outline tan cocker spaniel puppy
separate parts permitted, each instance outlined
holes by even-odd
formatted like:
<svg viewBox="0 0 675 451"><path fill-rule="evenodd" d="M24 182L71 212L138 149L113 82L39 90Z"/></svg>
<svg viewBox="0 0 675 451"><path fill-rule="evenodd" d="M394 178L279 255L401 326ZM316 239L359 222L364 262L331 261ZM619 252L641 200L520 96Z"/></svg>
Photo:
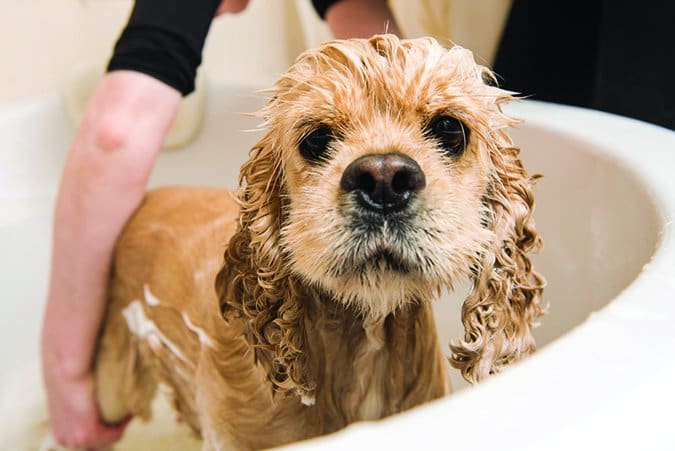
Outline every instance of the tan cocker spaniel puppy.
<svg viewBox="0 0 675 451"><path fill-rule="evenodd" d="M366 40L332 41L303 54L275 86L263 114L267 131L241 169L238 203L224 189L166 188L151 192L128 225L117 246L108 311L96 361L98 396L103 417L112 423L132 414L146 419L158 382L169 386L178 413L204 441L205 449L244 449L270 447L335 431L355 421L379 419L450 393L445 359L435 330L431 302L467 273L474 285L461 310L465 334L452 349L451 364L473 383L535 351L531 329L542 312L540 300L544 280L533 268L528 255L541 243L533 224L533 178L528 176L505 129L515 123L500 110L512 95L494 86L491 72L475 63L470 52L458 47L447 50L432 39L400 40L390 34Z"/></svg>

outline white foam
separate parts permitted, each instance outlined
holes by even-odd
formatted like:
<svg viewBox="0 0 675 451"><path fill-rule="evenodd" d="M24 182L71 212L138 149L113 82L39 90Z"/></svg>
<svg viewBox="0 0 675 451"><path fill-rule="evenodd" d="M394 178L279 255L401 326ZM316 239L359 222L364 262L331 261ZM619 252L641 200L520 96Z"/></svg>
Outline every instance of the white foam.
<svg viewBox="0 0 675 451"><path fill-rule="evenodd" d="M160 303L159 299L153 295L148 284L144 284L144 294L145 302L150 306L155 307L159 305Z"/></svg>
<svg viewBox="0 0 675 451"><path fill-rule="evenodd" d="M214 347L213 341L204 330L194 325L190 320L188 315L183 311L182 316L183 320L187 328L198 336L200 343L206 346Z"/></svg>
<svg viewBox="0 0 675 451"><path fill-rule="evenodd" d="M147 318L140 301L136 300L130 303L122 312L130 332L137 337L148 341L151 346L158 346L158 342L165 347L172 353L181 360L190 363L178 347L165 336L159 329L154 322Z"/></svg>
<svg viewBox="0 0 675 451"><path fill-rule="evenodd" d="M303 394L302 396L301 394L301 403L306 406L313 406L315 403L315 398L316 397Z"/></svg>

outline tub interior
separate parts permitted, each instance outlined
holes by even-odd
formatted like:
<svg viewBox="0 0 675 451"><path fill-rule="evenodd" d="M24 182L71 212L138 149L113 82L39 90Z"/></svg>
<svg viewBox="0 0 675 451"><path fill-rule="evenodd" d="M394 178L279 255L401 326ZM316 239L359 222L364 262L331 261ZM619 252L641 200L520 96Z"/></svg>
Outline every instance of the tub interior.
<svg viewBox="0 0 675 451"><path fill-rule="evenodd" d="M549 305L549 314L541 318L541 326L533 331L540 350L584 321L588 316L604 307L635 279L657 248L662 222L651 196L629 169L624 167L594 144L550 129L530 124L526 121L511 131L512 140L521 148L523 163L529 173L544 175L535 186L535 219L537 229L545 242L541 252L533 257L534 266L547 280L542 302ZM436 319L442 344L461 336L460 306L463 299L457 292L448 295L435 304ZM451 374L455 391L462 389L468 385L455 370Z"/></svg>
<svg viewBox="0 0 675 451"><path fill-rule="evenodd" d="M545 242L543 252L534 258L535 266L548 280L543 302L550 304L550 314L543 318L535 333L539 349L544 353L548 343L562 336L610 301L634 280L656 249L662 224L649 192L630 171L611 158L601 147L555 131L525 122L512 131L514 142L521 147L524 163L529 172L544 174L535 189L537 227ZM52 207L62 165L73 133L58 95L0 114L0 271L2 275L4 315L0 316L0 326L8 339L3 340L0 367L0 412L14 412L13 421L20 421L15 403L17 387L39 392L38 339L47 282ZM196 140L183 149L165 152L160 155L150 180L150 187L165 185L202 185L235 187L240 164L245 160L249 149L262 134L257 128L259 119L238 114L257 110L265 100L250 86L211 86L203 128ZM468 283L447 295L434 304L439 332L446 352L449 339L461 337L460 308ZM466 386L456 371L452 370L453 386L458 391ZM0 437L7 434L7 426L0 430Z"/></svg>

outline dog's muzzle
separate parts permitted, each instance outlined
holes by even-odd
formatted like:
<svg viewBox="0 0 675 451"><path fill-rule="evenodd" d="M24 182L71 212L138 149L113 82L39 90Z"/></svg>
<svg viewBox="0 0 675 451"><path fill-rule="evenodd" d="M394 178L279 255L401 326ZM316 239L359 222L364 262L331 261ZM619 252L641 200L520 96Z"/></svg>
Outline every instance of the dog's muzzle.
<svg viewBox="0 0 675 451"><path fill-rule="evenodd" d="M360 157L355 160L345 169L340 182L340 186L345 192L354 193L360 206L374 212L383 214L397 212L405 209L414 193L421 191L426 185L426 179L424 173L416 161L405 155L398 153L389 153L385 154L371 154Z"/></svg>

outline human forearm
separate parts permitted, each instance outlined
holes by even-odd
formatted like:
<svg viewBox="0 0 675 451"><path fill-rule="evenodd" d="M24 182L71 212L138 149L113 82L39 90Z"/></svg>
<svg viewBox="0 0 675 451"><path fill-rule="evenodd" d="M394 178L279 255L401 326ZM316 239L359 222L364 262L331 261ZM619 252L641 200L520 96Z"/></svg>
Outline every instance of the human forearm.
<svg viewBox="0 0 675 451"><path fill-rule="evenodd" d="M335 37L340 39L349 38L366 38L379 33L390 33L401 36L400 29L385 0L341 0L332 5L326 12L325 19Z"/></svg>
<svg viewBox="0 0 675 451"><path fill-rule="evenodd" d="M66 163L58 196L54 222L54 237L51 278L43 332L43 358L46 366L72 377L85 374L89 371L95 340L105 306L105 291L113 247L119 233L127 220L140 201L152 163L180 102L180 93L145 75L122 71L107 74L92 97Z"/></svg>

